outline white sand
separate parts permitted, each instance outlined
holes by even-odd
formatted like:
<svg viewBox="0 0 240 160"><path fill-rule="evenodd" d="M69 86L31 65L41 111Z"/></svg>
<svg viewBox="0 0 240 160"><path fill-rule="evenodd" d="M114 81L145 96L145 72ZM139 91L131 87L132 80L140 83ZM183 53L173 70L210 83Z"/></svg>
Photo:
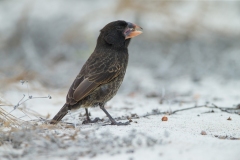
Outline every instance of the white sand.
<svg viewBox="0 0 240 160"><path fill-rule="evenodd" d="M165 89L165 95L160 95L157 97L149 98L141 93L137 93L127 94L121 93L108 103L106 107L113 117L129 116L136 113L140 118L136 119L128 126L120 126L102 125L109 123L107 118L99 108L94 108L90 109L92 118L97 117L104 118L104 122L88 125L81 125L83 118L77 119L79 113L85 114L83 109L66 116L62 121L76 123L77 127L74 129L67 129L63 127L62 129L51 129L44 131L54 135L61 134L72 135L75 131L79 131L76 139L71 141L63 142L59 141L59 143L68 144L65 148L60 148L50 152L51 148L57 144L48 141L44 142L51 146L49 152L45 154L47 148L35 147L41 145L42 141L35 140L31 141L23 140L23 142L33 146L33 151L24 153L24 146L19 149L14 149L8 144L0 146L1 159L6 159L6 152L13 159L12 153L23 156L16 159L30 159L35 156L38 159L99 159L113 159L117 160L128 159L161 159L172 160L179 159L210 160L214 159L221 160L229 159L234 160L239 160L240 156L239 147L240 149L240 116L237 114L231 114L215 109L205 107L183 111L171 115L167 115L168 121L161 120L164 115L153 115L142 117L148 113L152 113L153 108L162 111L173 111L198 105L203 105L208 101L208 106L212 106L211 102L220 107L232 107L239 104L239 95L237 89L240 83L234 82L223 84L210 79L204 81L199 85L192 83L186 79L182 79ZM26 103L26 107L42 115L51 114L51 118L58 111L63 104L65 99L64 92L46 90L29 92L35 96L51 94L52 100L42 99L31 100ZM12 102L17 102L22 96L21 86L19 91L14 91L14 87L1 97ZM21 117L21 113L18 109L11 114ZM166 97L162 104L159 103L161 96ZM89 134L90 141L84 136ZM206 136L201 134L202 131L206 132ZM81 151L85 155L77 155ZM28 116L21 119L29 120ZM176 100L183 101L182 103L176 102ZM11 108L4 107L7 111ZM29 114L32 119L37 119ZM238 140L230 140L234 138L238 138ZM85 153L84 149L89 151ZM231 120L227 120L230 116ZM130 141L130 145L126 145Z"/></svg>

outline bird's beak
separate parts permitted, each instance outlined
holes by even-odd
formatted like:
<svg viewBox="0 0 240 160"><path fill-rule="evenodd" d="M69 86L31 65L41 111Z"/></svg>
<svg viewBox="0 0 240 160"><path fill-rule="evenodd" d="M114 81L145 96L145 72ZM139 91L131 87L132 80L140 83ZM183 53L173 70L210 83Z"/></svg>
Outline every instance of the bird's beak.
<svg viewBox="0 0 240 160"><path fill-rule="evenodd" d="M143 32L141 30L143 29L139 26L135 24L128 22L128 26L126 28L124 32L125 38L126 39L132 38L137 36L141 34Z"/></svg>

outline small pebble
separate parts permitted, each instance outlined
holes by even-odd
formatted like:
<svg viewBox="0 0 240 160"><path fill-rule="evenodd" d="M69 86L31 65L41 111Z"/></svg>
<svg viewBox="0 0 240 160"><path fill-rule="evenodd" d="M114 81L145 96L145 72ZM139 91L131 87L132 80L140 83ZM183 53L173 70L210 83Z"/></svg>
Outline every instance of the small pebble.
<svg viewBox="0 0 240 160"><path fill-rule="evenodd" d="M201 135L207 135L206 131L201 131Z"/></svg>
<svg viewBox="0 0 240 160"><path fill-rule="evenodd" d="M164 116L162 117L162 121L168 121L168 117Z"/></svg>

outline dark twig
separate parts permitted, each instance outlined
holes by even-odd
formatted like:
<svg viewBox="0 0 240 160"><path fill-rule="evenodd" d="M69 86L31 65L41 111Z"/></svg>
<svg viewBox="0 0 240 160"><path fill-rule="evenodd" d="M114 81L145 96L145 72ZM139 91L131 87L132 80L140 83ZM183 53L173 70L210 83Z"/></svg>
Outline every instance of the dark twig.
<svg viewBox="0 0 240 160"><path fill-rule="evenodd" d="M15 110L20 104L21 106L20 102L25 98L25 94L23 94L23 96L19 101L17 104L17 105L14 106L13 110L12 110L8 113L11 114L11 112Z"/></svg>
<svg viewBox="0 0 240 160"><path fill-rule="evenodd" d="M20 83L23 85L25 82L27 85L27 91L28 89L27 93L28 91L27 95L28 93L28 98L24 100L24 99L26 95L24 93L23 96L19 101L13 108L14 109L10 111L6 116L7 116L13 112L15 110L21 105L28 101L29 100L33 99L46 98L51 99L52 97L50 95L41 97L34 97L31 95L29 95L29 90L28 81L26 80L20 80ZM25 114L26 115L22 117L25 117L26 116L30 118L31 119L23 110L19 110Z"/></svg>
<svg viewBox="0 0 240 160"><path fill-rule="evenodd" d="M216 105L212 103L213 107L210 108L215 108L221 110L223 112L229 113L232 114L239 114L240 113L240 109L238 108L229 108L219 107Z"/></svg>
<svg viewBox="0 0 240 160"><path fill-rule="evenodd" d="M141 117L145 117L145 118L150 116L157 115L161 115L166 114L170 115L175 114L179 112L193 109L201 108L205 107L206 108L210 108L215 109L213 108L219 109L223 112L225 112L233 114L239 114L239 112L231 112L228 110L235 111L240 110L239 108L227 108L219 107L213 104L212 105L214 106L208 106L205 104L206 105L195 106L187 108L185 108L177 110L170 112L172 111L165 111L161 112L157 109L152 110L152 112L150 113L146 113L146 114L142 116L136 116L138 117L129 116L131 117L127 116L119 117L118 120L135 119L137 119Z"/></svg>
<svg viewBox="0 0 240 160"><path fill-rule="evenodd" d="M198 108L207 107L209 106L203 105L199 105L201 106L196 106L188 108L181 109L177 110L174 111L169 113L170 114L174 114L181 111L189 110Z"/></svg>

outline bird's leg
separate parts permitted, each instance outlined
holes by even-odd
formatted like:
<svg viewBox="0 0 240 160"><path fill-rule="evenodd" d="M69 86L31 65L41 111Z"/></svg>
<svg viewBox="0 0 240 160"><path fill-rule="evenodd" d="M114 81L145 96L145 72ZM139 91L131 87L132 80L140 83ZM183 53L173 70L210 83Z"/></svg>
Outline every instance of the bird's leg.
<svg viewBox="0 0 240 160"><path fill-rule="evenodd" d="M108 117L110 119L111 123L111 125L129 125L130 124L129 121L128 121L124 123L120 122L116 122L112 117L107 111L104 107L104 104L100 104L100 107Z"/></svg>
<svg viewBox="0 0 240 160"><path fill-rule="evenodd" d="M85 107L87 121L90 121L91 120L89 116L88 109L86 108Z"/></svg>
<svg viewBox="0 0 240 160"><path fill-rule="evenodd" d="M86 114L86 120L83 121L83 124L94 123L98 122L100 119L99 117L98 119L98 117L93 120L91 120L89 116L88 110L89 109L85 108Z"/></svg>

